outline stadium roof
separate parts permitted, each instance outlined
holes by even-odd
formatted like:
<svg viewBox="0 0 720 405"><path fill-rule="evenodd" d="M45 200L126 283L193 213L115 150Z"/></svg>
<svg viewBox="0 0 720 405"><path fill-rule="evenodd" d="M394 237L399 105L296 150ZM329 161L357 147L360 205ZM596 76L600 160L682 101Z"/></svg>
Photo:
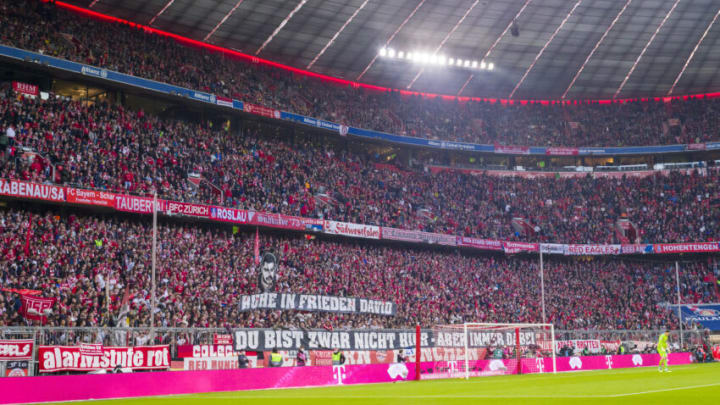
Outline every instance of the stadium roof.
<svg viewBox="0 0 720 405"><path fill-rule="evenodd" d="M433 93L467 96L524 99L599 99L693 94L720 91L720 27L720 3L714 0L305 0L69 0L71 4L220 46L310 71L375 85ZM422 64L377 56L382 47L411 52L435 52L450 57L495 63L494 71ZM512 20L517 24L519 36L512 35Z"/></svg>

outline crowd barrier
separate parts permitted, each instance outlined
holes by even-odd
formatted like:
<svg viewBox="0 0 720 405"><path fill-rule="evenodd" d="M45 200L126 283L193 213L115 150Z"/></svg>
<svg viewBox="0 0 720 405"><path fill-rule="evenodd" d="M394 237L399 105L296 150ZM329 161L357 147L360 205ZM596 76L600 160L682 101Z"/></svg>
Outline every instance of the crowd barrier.
<svg viewBox="0 0 720 405"><path fill-rule="evenodd" d="M330 386L411 381L415 379L415 368L413 364L394 364L351 365L311 367L267 368L176 372L158 372L122 374L45 376L30 378L0 378L0 404L121 398L264 389ZM580 356L555 359L558 371L581 371L656 366L660 357L656 354L635 354L631 355ZM516 374L518 370L516 359L502 360L479 360L471 363L472 376L482 376ZM459 362L421 363L422 379L457 378L464 375L464 365ZM520 360L521 373L552 373L552 358L529 358ZM692 354L685 352L670 354L670 366L692 363Z"/></svg>

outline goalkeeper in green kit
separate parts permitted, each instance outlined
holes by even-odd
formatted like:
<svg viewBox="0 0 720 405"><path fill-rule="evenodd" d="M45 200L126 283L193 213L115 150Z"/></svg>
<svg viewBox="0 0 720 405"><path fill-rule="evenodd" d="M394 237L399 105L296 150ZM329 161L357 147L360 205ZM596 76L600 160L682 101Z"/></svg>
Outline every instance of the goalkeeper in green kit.
<svg viewBox="0 0 720 405"><path fill-rule="evenodd" d="M669 352L668 343L669 331L666 330L665 332L661 334L658 340L657 347L657 351L660 356L659 366L658 371L663 372L662 367L664 363L665 372L671 372L668 367L668 356Z"/></svg>

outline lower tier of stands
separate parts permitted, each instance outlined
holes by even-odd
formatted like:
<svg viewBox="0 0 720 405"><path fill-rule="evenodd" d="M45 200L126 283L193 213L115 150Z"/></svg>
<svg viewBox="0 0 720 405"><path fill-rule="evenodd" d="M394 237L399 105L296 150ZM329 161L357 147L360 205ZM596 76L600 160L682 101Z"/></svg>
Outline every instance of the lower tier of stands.
<svg viewBox="0 0 720 405"><path fill-rule="evenodd" d="M426 326L467 321L484 322L539 322L542 316L539 265L537 257L469 254L446 248L425 249L401 246L387 246L367 241L336 241L313 235L257 234L231 226L160 221L158 229L157 258L157 326L383 328L420 324ZM22 311L22 293L57 299L45 320L49 325L70 326L116 325L147 326L150 322L152 229L148 218L81 214L62 209L14 208L0 210L0 325L20 325L31 322ZM601 257L545 258L544 271L547 320L560 329L638 329L676 326L675 316L661 304L677 301L674 262L656 262ZM396 316L314 313L295 311L239 311L241 296L259 292L260 269L255 263L256 252L273 251L279 259L273 291L380 299L397 304ZM681 298L684 303L717 302L713 259L707 257L681 263L680 280Z"/></svg>

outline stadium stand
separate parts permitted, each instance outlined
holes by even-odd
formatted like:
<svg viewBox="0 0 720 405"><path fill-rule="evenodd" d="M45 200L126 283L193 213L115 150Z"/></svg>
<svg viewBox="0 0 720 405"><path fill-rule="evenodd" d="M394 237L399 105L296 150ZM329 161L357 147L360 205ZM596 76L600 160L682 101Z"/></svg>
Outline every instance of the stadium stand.
<svg viewBox="0 0 720 405"><path fill-rule="evenodd" d="M719 240L720 213L715 206L718 195L718 170L710 169L656 173L644 176L525 179L448 171L400 170L393 166L376 165L371 156L299 138L293 141L257 130L240 135L226 129L168 119L106 103L89 105L57 96L46 100L19 97L8 88L0 97L1 129L16 128L15 144L5 156L9 163L0 168L0 177L30 181L58 183L119 192L149 195L156 190L161 196L178 201L213 203L244 209L474 237L541 242L576 243L623 243L615 227L617 220L627 219L636 225L638 242L649 243ZM29 148L40 155L31 162L25 158L22 147ZM206 180L198 188L187 180L193 173ZM513 220L519 218L528 226L513 227Z"/></svg>
<svg viewBox="0 0 720 405"><path fill-rule="evenodd" d="M540 317L537 259L518 256L476 256L458 252L375 245L364 242L347 242L261 234L260 249L276 251L281 259L275 291L391 299L398 304L398 316L322 314L287 311L238 312L238 296L257 292L258 268L253 262L254 234L233 231L228 227L167 222L158 227L158 327L217 327L374 328L401 327L418 323L424 326L469 320L501 322L529 322ZM128 327L149 326L151 224L137 219L12 208L0 211L0 265L3 288L41 290L44 296L58 298L54 313L48 317L48 326L116 326L126 314ZM672 264L601 258L550 261L545 265L548 319L561 329L644 329L676 326L672 313L659 305L675 299L674 268ZM711 263L703 259L683 265L681 285L683 303L711 301L715 293L711 284L704 281L706 275L712 273ZM18 294L3 292L0 304L0 325L22 325L26 322L18 312L20 302Z"/></svg>
<svg viewBox="0 0 720 405"><path fill-rule="evenodd" d="M132 27L88 18L35 0L12 1L2 0L0 23L0 43L176 85L348 125L414 137L491 144L551 146L615 146L696 143L718 140L718 100L711 99L674 100L670 102L639 101L607 104L587 103L542 105L538 104L512 105L482 101L461 102L402 96L394 92L369 92L363 89L347 88L260 65L246 63L235 58L185 46L173 40Z"/></svg>

